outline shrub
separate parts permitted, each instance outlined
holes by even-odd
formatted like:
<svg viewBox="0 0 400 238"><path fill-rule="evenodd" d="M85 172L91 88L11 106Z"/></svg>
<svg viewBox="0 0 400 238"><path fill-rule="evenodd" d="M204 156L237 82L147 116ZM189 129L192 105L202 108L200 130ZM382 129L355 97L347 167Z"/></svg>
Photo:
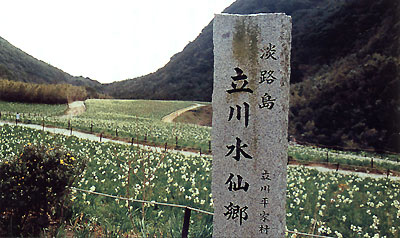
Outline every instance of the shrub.
<svg viewBox="0 0 400 238"><path fill-rule="evenodd" d="M73 182L77 175L82 172L84 163L76 159L69 153L59 148L48 148L40 146L36 146L28 144L20 155L14 158L6 158L0 165L0 236L38 236L43 228L49 227L50 221L54 221L60 218L62 212L64 199L68 192L68 188Z"/></svg>

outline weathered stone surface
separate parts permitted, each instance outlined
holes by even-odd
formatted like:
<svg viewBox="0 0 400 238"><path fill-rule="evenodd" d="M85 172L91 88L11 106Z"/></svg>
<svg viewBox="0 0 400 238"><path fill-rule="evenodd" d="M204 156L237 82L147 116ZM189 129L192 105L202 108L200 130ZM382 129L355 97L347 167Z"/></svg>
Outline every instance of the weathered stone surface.
<svg viewBox="0 0 400 238"><path fill-rule="evenodd" d="M214 20L214 75L213 108L212 146L213 156L212 189L214 205L213 237L284 237L285 227L285 222L287 147L287 138L289 98L291 18L283 14L266 14L244 15L217 14Z"/></svg>

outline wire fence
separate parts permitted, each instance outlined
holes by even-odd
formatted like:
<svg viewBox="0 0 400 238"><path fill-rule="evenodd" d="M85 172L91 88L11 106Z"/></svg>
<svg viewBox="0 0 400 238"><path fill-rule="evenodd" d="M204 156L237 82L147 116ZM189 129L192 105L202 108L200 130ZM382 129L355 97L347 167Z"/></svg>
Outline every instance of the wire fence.
<svg viewBox="0 0 400 238"><path fill-rule="evenodd" d="M321 161L308 160L304 160L294 159L289 157L288 160L287 164L310 166L319 166L328 168L334 170L336 170L336 172L340 170L363 173L383 175L389 178L389 176L394 177L400 177L400 172L398 169L398 167L393 169L386 169L382 167L379 164L375 166L373 160L371 160L371 165L369 166L357 165L342 163L337 162L337 163Z"/></svg>
<svg viewBox="0 0 400 238"><path fill-rule="evenodd" d="M299 232L287 230L288 233L292 233L293 234L306 236L311 237L327 238L336 238L334 237L328 236L324 236L320 235L310 234Z"/></svg>
<svg viewBox="0 0 400 238"><path fill-rule="evenodd" d="M323 148L332 150L343 151L359 153L366 152L378 154L382 155L384 154L400 156L400 152L390 151L383 149L379 149L368 147L350 147L334 145L327 145L315 143L305 142L307 141L301 141L297 139L290 138L290 142L301 145L315 147Z"/></svg>
<svg viewBox="0 0 400 238"><path fill-rule="evenodd" d="M389 155L400 156L400 152L389 151L384 149L379 149L368 147L354 147L334 145L326 145L322 144L314 143L298 140L291 136L288 140L293 143L306 146L322 148L339 151L348 152L353 152L359 154L367 152L376 154L381 156L385 155ZM43 119L41 124L44 128L46 118L54 116L55 115L49 115L37 113L21 113L21 119L17 122L15 119L15 113L13 112L3 111L2 113L0 110L0 119L5 116L12 120L13 118L16 123L23 122L22 118L26 118L24 120L25 123L32 123L29 117L39 117ZM211 154L211 141L208 141L208 149L194 148L201 154ZM151 138L147 138L147 134L141 135L145 138L139 138L136 134L136 139L137 143L149 143L153 142L148 140ZM180 143L180 138L176 136L174 139L174 143L170 143L168 146L178 148ZM115 129L110 129L109 133L112 133L108 136L114 136L119 137L118 127L115 127ZM85 131L90 127L90 133L94 133L93 129L95 124L91 123L90 126L82 130ZM68 121L67 129L72 131L72 126L71 121ZM106 135L101 132L100 137L102 138ZM167 146L166 141L159 144ZM134 137L130 138L126 137L128 139L132 139L132 144L135 139ZM107 130L99 129L105 131ZM398 159L397 162L400 162Z"/></svg>
<svg viewBox="0 0 400 238"><path fill-rule="evenodd" d="M188 206L176 204L166 203L159 202L153 201L149 201L137 199L129 198L118 196L106 194L98 192L81 189L73 187L70 187L70 189L83 192L89 193L101 196L109 197L111 198L129 201L142 203L146 203L156 205L166 206L182 208L187 208L194 211L210 215L215 215L211 212L205 211L200 209L194 208Z"/></svg>
<svg viewBox="0 0 400 238"><path fill-rule="evenodd" d="M156 205L174 207L185 209L185 219L182 234L187 233L188 231L189 222L186 220L190 218L190 211L193 211L213 216L214 214L211 212L183 205L177 204L165 203L153 201L148 201L118 196L106 194L98 192L81 189L79 188L71 187L72 190L93 194L95 195L108 197L116 199L132 201L132 202L145 203ZM366 152L381 154L385 153L386 154L398 155L400 154L388 151L378 150L367 148L359 149L355 148L334 146L329 146L317 144L313 144L305 142L300 141L296 141L297 144L341 151L349 151L357 153ZM305 233L287 230L288 233L311 237L317 237L330 238L330 236L324 236ZM400 172L388 170L385 171L388 178L389 175L400 176ZM359 170L366 167L364 166L345 165L349 168L353 168L350 170ZM337 166L337 170L343 166L338 163L319 162L328 165L333 165ZM374 166L374 162L372 157L371 160L371 168L375 167ZM300 161L306 163L312 163L316 161ZM68 129L70 129L72 135L72 127L69 123ZM209 143L209 148L208 152L211 152L211 143ZM178 139L176 136L176 147L178 144ZM91 124L91 133L93 130L93 124ZM118 132L119 131L115 130L116 136L118 136ZM329 151L327 154L327 161L329 158ZM134 138L132 138L132 145L134 142ZM41 126L45 127L44 122ZM398 160L395 162L399 163L400 161ZM102 137L102 133L100 139L100 141ZM168 147L165 145L165 149ZM200 149L200 155L202 152ZM18 122L16 120L16 125Z"/></svg>
<svg viewBox="0 0 400 238"><path fill-rule="evenodd" d="M199 153L201 155L211 155L211 140L206 140L200 145L195 145L187 142L189 141L183 137L175 136L174 134L175 126L172 130L167 139L161 139L157 136L151 135L150 131L141 133L135 132L125 132L116 125L111 126L107 128L99 126L92 122L87 125L81 124L83 123L72 122L70 118L66 119L62 122L52 120L50 119L58 116L54 115L50 115L35 113L21 113L18 120L15 112L0 111L0 120L8 121L16 125L21 124L28 124L41 125L43 130L47 127L57 127L63 129L63 128L70 131L70 136L75 131L93 134L98 136L101 143L103 138L117 138L122 141L129 142L133 145L134 143L139 144L162 147L166 149L172 149L187 150Z"/></svg>
<svg viewBox="0 0 400 238"><path fill-rule="evenodd" d="M92 191L82 189L74 187L70 187L71 190L74 190L91 194L123 200L141 203L148 203L148 204L164 206L175 207L185 209L184 221L182 231L182 237L187 237L189 228L190 220L190 211L193 211L213 216L215 214L211 212L210 212L184 205L168 203L165 203L153 201L149 201L124 197L120 196L111 195L103 193ZM305 233L294 231L287 230L286 232L289 233L293 234L306 236L310 237L329 238L334 238L336 237L318 235Z"/></svg>

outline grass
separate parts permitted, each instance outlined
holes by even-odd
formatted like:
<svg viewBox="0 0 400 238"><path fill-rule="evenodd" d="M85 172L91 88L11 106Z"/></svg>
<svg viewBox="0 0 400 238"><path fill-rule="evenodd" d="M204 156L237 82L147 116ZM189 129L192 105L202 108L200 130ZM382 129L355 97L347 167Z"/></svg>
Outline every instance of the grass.
<svg viewBox="0 0 400 238"><path fill-rule="evenodd" d="M66 109L67 109L67 105L65 104L52 105L42 104L34 104L24 103L8 102L0 101L0 112L2 112L2 120L6 115L3 114L5 113L9 113L11 117L12 120L15 120L15 115L17 112L21 114L35 114L43 116L58 116L63 115ZM27 116L28 118L28 115L24 115ZM7 117L8 119L8 114Z"/></svg>
<svg viewBox="0 0 400 238"><path fill-rule="evenodd" d="M180 109L188 107L196 103L192 101L173 101L151 100L110 100L91 99L84 101L88 111L79 117L86 118L99 118L113 120L117 121L122 120L124 121L130 118L134 120L136 118L146 118L150 119L161 120L165 116Z"/></svg>
<svg viewBox="0 0 400 238"><path fill-rule="evenodd" d="M184 113L180 116L175 119L174 122L181 123L186 123L199 125L206 126L210 126L211 128L212 122L212 106L210 105L206 105L206 106L195 109Z"/></svg>

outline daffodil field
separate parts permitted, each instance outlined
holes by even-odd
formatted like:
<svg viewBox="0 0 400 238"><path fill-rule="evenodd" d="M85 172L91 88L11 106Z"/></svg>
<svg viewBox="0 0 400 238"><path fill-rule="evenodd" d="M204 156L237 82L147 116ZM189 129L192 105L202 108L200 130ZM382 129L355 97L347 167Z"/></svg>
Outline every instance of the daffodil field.
<svg viewBox="0 0 400 238"><path fill-rule="evenodd" d="M205 153L209 153L211 128L203 126L181 123L167 123L160 121L163 117L177 110L196 104L208 104L203 102L183 101L119 100L105 100L92 99L84 101L87 108L85 113L71 119L67 117L60 117L67 108L67 105L54 105L32 104L5 102L0 101L0 110L3 114L0 120L15 121L15 112L25 113L21 118L22 122L38 124L42 124L64 128L68 128L69 124L75 130L90 132L100 134L104 136L123 138L128 141L135 140L133 141L153 145L164 146L166 142L169 147L176 147L177 143L179 148L193 149ZM400 156L396 155L382 154L345 152L309 146L295 145L289 147L289 156L297 160L322 162L326 162L327 152L330 163L335 163L358 166L370 166L371 157L375 159L374 163L375 167L384 170L400 171Z"/></svg>
<svg viewBox="0 0 400 238"><path fill-rule="evenodd" d="M198 102L178 101L159 101L137 100L97 100L94 99L85 101L87 111L81 115L72 118L64 117L60 117L60 108L66 109L66 105L58 105L57 109L50 113L55 106L51 105L40 105L31 109L32 114L26 115L27 110L22 111L21 109L29 108L30 104L26 104L4 103L0 104L0 111L3 111L3 115L2 120L15 121L15 112L25 112L25 115L21 118L22 122L37 124L42 124L64 128L68 128L69 124L75 130L101 134L107 137L118 137L126 140L155 145L164 146L166 142L169 147L175 147L198 150L205 152L209 151L210 135L210 128L208 127L182 123L166 123L161 121L162 118L177 110L196 104ZM41 109L43 108L47 107L48 110Z"/></svg>
<svg viewBox="0 0 400 238"><path fill-rule="evenodd" d="M17 126L4 125L0 127L0 163L16 157L24 146L29 143L41 145L61 147L69 151L78 160L87 160L87 167L73 186L79 188L123 197L178 204L189 206L212 212L211 175L211 158L206 156L186 156L180 153L148 151L134 146L95 142L72 137L63 136ZM354 175L350 176L334 172L324 173L301 166L289 166L288 171L287 206L287 228L291 230L334 237L400 237L400 180L362 178ZM183 222L183 209L178 208L137 203L72 190L67 202L71 210L67 225L60 228L60 235L63 230L71 229L76 236L82 237L100 233L109 236L170 237L180 236ZM212 233L212 216L200 213L192 212L191 223L189 233L189 237L210 237ZM301 237L293 234L288 234L288 237Z"/></svg>
<svg viewBox="0 0 400 238"><path fill-rule="evenodd" d="M0 112L2 112L2 116L1 119L8 119L14 122L15 118L15 113L25 114L29 114L29 117L34 117L35 115L39 116L39 115L48 117L53 116L58 116L63 115L68 106L65 104L57 104L53 105L45 104L30 104L26 103L10 102L0 101Z"/></svg>

